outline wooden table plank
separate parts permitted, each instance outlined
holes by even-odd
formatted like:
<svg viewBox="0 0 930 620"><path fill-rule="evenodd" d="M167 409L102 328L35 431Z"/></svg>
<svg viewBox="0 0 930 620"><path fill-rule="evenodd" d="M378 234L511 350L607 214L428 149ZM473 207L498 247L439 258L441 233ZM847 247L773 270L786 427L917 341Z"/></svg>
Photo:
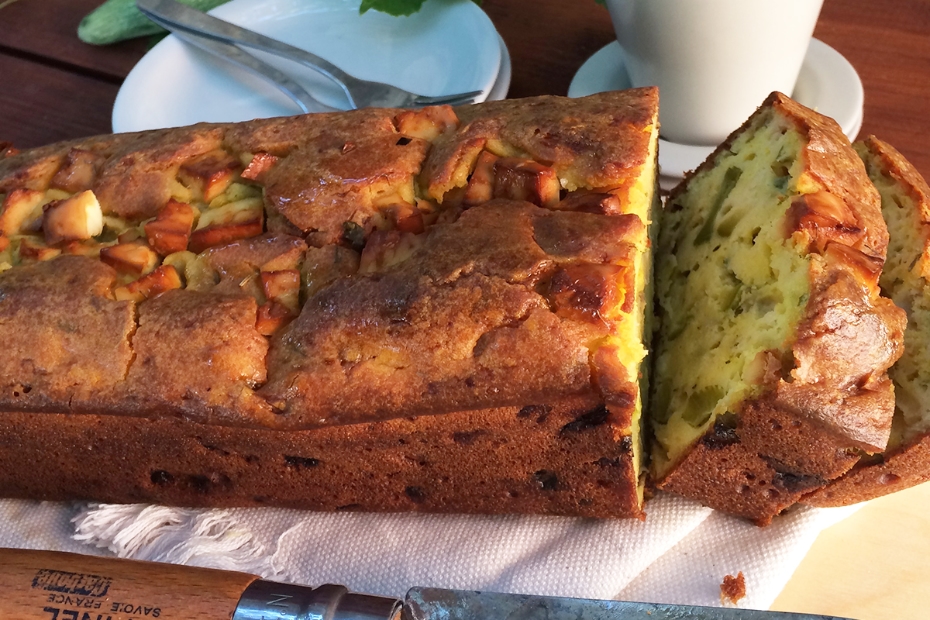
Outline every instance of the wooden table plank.
<svg viewBox="0 0 930 620"><path fill-rule="evenodd" d="M865 90L865 114L861 135L874 134L896 146L926 177L930 178L930 142L925 137L930 131L930 40L930 0L900 0L877 2L870 0L826 0L815 36L835 48L851 62L861 77Z"/></svg>
<svg viewBox="0 0 930 620"><path fill-rule="evenodd" d="M97 134L109 130L112 103L118 90L118 86L101 80L79 75L26 60L0 55L0 75L4 84L0 91L0 140L10 141L20 149L28 148L62 140Z"/></svg>
<svg viewBox="0 0 930 620"><path fill-rule="evenodd" d="M524 97L546 94L565 95L574 74L588 58L615 38L608 11L591 0L533 2L530 9L529 3L512 0L485 0L482 6L496 26L508 47L513 59L513 76L509 97Z"/></svg>
<svg viewBox="0 0 930 620"><path fill-rule="evenodd" d="M83 17L104 0L16 0L0 9L0 51L28 58L44 58L48 64L54 64L111 79L115 83L119 83L149 47L148 37L108 46L94 46L83 43L77 36L77 27Z"/></svg>

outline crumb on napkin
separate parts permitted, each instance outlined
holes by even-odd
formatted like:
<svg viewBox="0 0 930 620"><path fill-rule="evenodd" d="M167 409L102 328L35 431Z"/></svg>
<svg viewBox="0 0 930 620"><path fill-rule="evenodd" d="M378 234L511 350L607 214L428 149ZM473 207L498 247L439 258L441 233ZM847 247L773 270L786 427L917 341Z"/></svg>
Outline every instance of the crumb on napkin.
<svg viewBox="0 0 930 620"><path fill-rule="evenodd" d="M746 594L746 587L743 573L740 571L735 577L729 574L724 577L720 587L720 599L722 604L728 604L736 605Z"/></svg>

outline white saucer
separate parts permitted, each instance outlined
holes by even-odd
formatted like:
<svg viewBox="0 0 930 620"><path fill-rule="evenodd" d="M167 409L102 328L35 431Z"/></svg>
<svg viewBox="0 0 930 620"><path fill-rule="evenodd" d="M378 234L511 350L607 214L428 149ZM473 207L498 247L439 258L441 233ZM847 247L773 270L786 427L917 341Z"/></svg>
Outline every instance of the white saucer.
<svg viewBox="0 0 930 620"><path fill-rule="evenodd" d="M509 90L512 76L512 63L509 51L502 37L498 36L501 50L501 62L497 78L489 92L486 100L491 101L495 101L505 99Z"/></svg>
<svg viewBox="0 0 930 620"><path fill-rule="evenodd" d="M854 139L862 126L864 97L863 87L857 72L845 58L830 46L816 39L812 39L802 66L792 97L800 103L836 120L849 138ZM575 75L568 90L568 97L578 97L605 91L630 88L631 84L622 60L622 51L618 42L614 41L600 50L585 62ZM660 140L659 155L663 188L671 185L705 160L713 151L715 147L685 145Z"/></svg>
<svg viewBox="0 0 930 620"><path fill-rule="evenodd" d="M451 0L425 3L422 10L408 17L394 17L372 10L359 16L360 0L233 0L209 12L219 17L314 52L361 78L387 82L428 96L475 90L484 91L479 100L504 97L509 87L511 67L505 45L485 13L470 0ZM301 113L296 104L263 79L168 36L143 57L126 78L116 98L112 116L113 132L124 132L187 125L199 122L231 122ZM326 105L344 109L347 103L337 87L308 68L255 51L256 55L290 74Z"/></svg>

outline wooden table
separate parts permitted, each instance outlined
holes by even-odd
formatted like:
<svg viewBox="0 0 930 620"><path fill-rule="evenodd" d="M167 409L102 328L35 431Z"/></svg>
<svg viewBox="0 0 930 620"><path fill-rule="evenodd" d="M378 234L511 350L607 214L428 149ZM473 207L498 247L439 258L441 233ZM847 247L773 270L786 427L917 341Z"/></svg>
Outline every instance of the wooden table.
<svg viewBox="0 0 930 620"><path fill-rule="evenodd" d="M149 41L138 40L102 48L88 46L76 39L75 30L81 18L102 0L0 0L0 140L9 140L21 148L109 131L112 104L123 78L146 50ZM924 486L873 502L820 537L775 605L776 609L845 615L863 618L924 618L930 591L930 486ZM896 145L924 175L930 177L930 0L826 0L815 35L842 53L858 69L865 87L865 115L861 135L874 134ZM541 94L565 94L573 74L589 56L614 39L607 12L590 0L484 0L484 6L508 45L513 61L512 98Z"/></svg>

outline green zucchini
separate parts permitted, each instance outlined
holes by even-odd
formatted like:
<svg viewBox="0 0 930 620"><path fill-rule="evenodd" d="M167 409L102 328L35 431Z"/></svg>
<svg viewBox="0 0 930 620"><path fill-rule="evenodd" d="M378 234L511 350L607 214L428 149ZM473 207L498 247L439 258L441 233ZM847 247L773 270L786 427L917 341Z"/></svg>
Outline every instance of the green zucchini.
<svg viewBox="0 0 930 620"><path fill-rule="evenodd" d="M78 26L78 37L86 43L97 45L106 45L127 39L165 32L161 27L153 23L138 10L134 0L106 0L103 4L86 16ZM178 0L201 11L207 11L229 0Z"/></svg>

